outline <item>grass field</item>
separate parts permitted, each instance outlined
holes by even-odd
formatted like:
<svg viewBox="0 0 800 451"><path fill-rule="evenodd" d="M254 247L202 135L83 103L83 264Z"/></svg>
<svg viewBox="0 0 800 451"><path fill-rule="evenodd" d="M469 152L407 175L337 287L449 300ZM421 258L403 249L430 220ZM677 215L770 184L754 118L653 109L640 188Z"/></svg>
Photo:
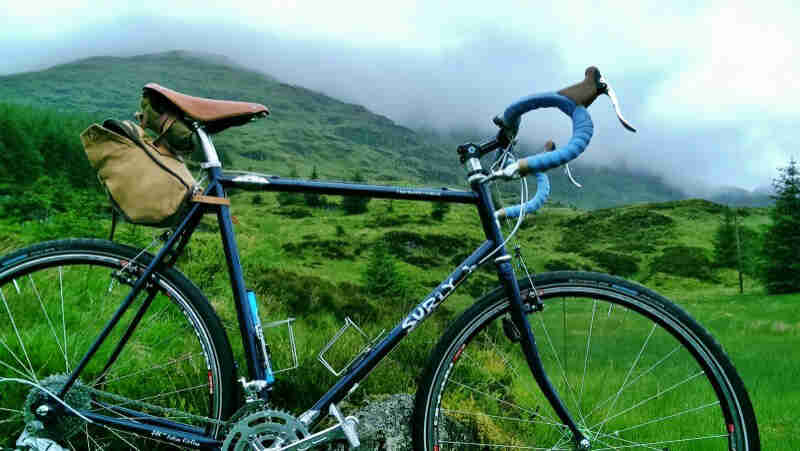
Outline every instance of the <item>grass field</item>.
<svg viewBox="0 0 800 451"><path fill-rule="evenodd" d="M372 337L393 326L467 254L482 241L478 218L469 207L454 206L441 223L431 218L429 204L372 200L367 214L347 215L335 205L337 198L327 198L328 207L280 206L273 195L246 193L233 196L233 211L247 282L258 295L263 322L295 317L300 370L280 374L274 401L296 412L304 410L336 379L316 361L316 355L348 315ZM769 296L748 276L745 281L745 295L739 295L735 271L710 267L711 236L719 220L719 206L703 201L658 203L587 212L553 207L529 219L518 235L528 266L536 270L583 269L617 273L644 284L675 300L710 330L732 358L748 388L757 412L764 450L800 450L800 421L795 414L800 398L797 381L800 377L800 321L796 314L800 295ZM496 284L493 274L479 270L438 312L390 356L348 400L356 406L374 395L413 391L428 353L446 324L478 296ZM216 220L206 218L178 265L206 294L224 323L237 356L241 348L222 250L216 237ZM19 224L7 220L0 224L0 250L4 252L37 241L70 235L106 237L109 221L83 221L75 215L57 216ZM384 239L396 261L406 295L401 299L368 296L364 290L364 276L374 245ZM126 225L118 231L117 241L139 245L150 243L154 230ZM743 224L756 230L767 221L765 210L752 209ZM283 341L271 342L279 368L289 364ZM343 364L356 343L331 357Z"/></svg>

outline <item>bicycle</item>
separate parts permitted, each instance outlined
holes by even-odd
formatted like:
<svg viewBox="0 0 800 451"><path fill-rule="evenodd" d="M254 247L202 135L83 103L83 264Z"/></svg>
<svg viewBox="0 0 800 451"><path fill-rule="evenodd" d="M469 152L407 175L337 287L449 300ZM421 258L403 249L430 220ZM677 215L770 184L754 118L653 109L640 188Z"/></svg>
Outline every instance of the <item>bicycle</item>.
<svg viewBox="0 0 800 451"><path fill-rule="evenodd" d="M761 448L755 416L743 383L720 345L688 314L657 293L631 282L605 274L569 271L526 274L517 280L506 244L525 216L541 207L550 193L545 171L568 163L584 151L594 130L587 108L600 94L608 95L623 126L634 131L620 113L617 96L596 68L589 67L584 80L561 91L530 96L512 104L494 122L500 129L494 139L458 146L459 161L466 166L470 191L297 180L252 173L224 173L209 134L267 114L261 105L200 99L173 92L173 101L190 120L205 158L207 184L200 203L192 203L156 254L104 240L65 240L40 243L0 259L0 312L4 313L0 337L0 445L56 450L62 449L153 448L163 444L192 449L307 450L338 440L358 448L357 419L343 416L337 406L393 348L434 313L463 281L480 266L490 262L496 266L500 286L477 301L449 326L432 353L417 390L413 420L413 442L416 450L469 449L699 449L757 451ZM349 365L339 380L313 406L296 416L267 404L275 378L255 299L244 280L226 192L230 188L474 204L487 239L387 334ZM204 214L217 216L247 364L246 373L238 382L230 343L220 321L203 293L174 266ZM512 150L522 114L545 106L558 108L573 120L573 135L566 147L516 160ZM521 204L496 211L489 188L492 183L518 178L522 187ZM537 194L528 201L525 175L536 175ZM502 217L517 219L511 234L504 236L498 220ZM495 160L486 170L480 158L494 152ZM114 347L100 345L116 338Z"/></svg>

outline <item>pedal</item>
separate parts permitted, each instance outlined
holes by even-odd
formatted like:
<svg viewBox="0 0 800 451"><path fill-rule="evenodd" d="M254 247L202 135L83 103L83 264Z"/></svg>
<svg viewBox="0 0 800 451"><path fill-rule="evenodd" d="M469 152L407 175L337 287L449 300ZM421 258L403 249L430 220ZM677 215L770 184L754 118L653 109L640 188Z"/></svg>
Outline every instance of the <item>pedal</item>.
<svg viewBox="0 0 800 451"><path fill-rule="evenodd" d="M341 429L352 448L358 448L360 445L360 441L356 429L358 422L357 418L351 416L344 418L342 417L341 413L335 405L336 404L331 404L329 408L329 413L336 418L340 425Z"/></svg>

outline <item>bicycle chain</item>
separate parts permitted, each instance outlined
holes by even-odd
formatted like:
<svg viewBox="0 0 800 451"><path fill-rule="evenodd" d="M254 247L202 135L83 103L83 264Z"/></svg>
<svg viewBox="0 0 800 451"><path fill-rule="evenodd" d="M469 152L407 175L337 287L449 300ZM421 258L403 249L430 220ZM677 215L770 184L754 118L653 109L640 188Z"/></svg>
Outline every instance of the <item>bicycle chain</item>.
<svg viewBox="0 0 800 451"><path fill-rule="evenodd" d="M229 427L235 422L219 420L199 415L192 414L183 410L154 405L141 401L134 400L118 395L100 390L90 387L85 387L88 392L100 396L112 399L112 400L124 403L118 406L131 406L140 409L146 409L157 412L162 415L170 415L178 416L199 422L203 422L217 426ZM110 409L115 406L111 406Z"/></svg>

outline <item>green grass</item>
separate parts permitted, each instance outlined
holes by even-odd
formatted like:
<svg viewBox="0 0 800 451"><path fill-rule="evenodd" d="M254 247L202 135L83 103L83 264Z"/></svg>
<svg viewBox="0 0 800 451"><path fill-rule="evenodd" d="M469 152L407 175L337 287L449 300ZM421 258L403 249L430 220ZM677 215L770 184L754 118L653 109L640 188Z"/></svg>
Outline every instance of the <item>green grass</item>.
<svg viewBox="0 0 800 451"><path fill-rule="evenodd" d="M282 214L274 194L261 194L261 201L253 203L254 193L241 193L233 197L233 212L238 221L236 229L248 286L258 294L263 322L294 317L301 369L280 374L274 401L299 413L320 396L336 380L316 360L316 354L343 323L345 315L352 317L372 338L397 323L413 305L448 274L465 249L448 240L453 237L471 246L482 241L479 220L471 207L454 206L441 223L430 220L431 204L372 200L368 213L348 216L338 208L305 208L310 215L296 219ZM528 220L530 224L520 231L520 240L529 268L541 270L554 261L568 261L585 268L602 269L596 255L577 248L561 249L571 233L582 233L575 221L605 221L594 225L603 229L603 235L584 242L590 250L607 250L639 258L638 270L630 276L674 299L708 328L730 354L752 395L766 449L795 449L800 426L791 410L800 399L790 388L798 376L800 323L793 316L800 296L766 296L756 281L746 277L746 295L738 295L735 271L709 268L712 279L688 277L651 268L664 251L676 246L689 246L711 255L710 236L719 218L689 202L670 204L639 205L604 211L601 215L560 208L547 209ZM441 311L409 337L348 400L358 405L371 395L414 391L424 360L446 324L479 295L496 284L490 271L479 271L443 305ZM242 356L235 311L230 295L223 254L216 235L216 221L209 217L204 221L178 266L204 290L224 323L236 353ZM91 226L74 217L62 221L57 213L46 221L28 221L22 224L5 221L0 225L1 247L6 250L44 239L76 234L105 237L110 223L106 220L92 221ZM393 239L391 249L398 259L398 269L410 289L406 299L372 297L365 294L362 285L372 244L385 238ZM641 241L627 241L630 230L602 226L633 218L650 218L654 213L670 219L637 225ZM117 234L121 242L148 244L155 230L123 224ZM364 344L352 336L349 344L335 351L332 358L342 364ZM279 369L290 364L285 341L273 344ZM764 211L755 209L745 222L763 223ZM329 204L336 204L338 198L328 197ZM432 244L433 252L421 245ZM281 333L274 329L268 336Z"/></svg>

